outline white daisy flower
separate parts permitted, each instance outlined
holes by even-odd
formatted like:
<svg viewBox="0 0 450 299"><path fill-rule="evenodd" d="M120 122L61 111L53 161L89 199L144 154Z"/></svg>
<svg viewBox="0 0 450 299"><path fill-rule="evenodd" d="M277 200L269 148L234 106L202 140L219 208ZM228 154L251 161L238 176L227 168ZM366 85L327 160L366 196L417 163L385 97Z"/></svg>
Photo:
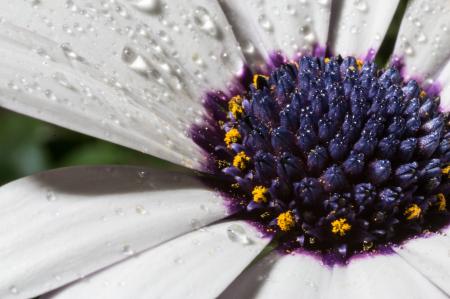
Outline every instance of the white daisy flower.
<svg viewBox="0 0 450 299"><path fill-rule="evenodd" d="M135 149L196 170L181 172L117 166L76 167L50 171L15 181L0 188L0 298L275 298L449 298L450 250L448 199L450 195L450 136L447 112L450 108L450 18L450 3L446 0L410 0L401 24L389 67L377 67L373 62L400 0L367 1L291 0L280 1L248 0L164 0L21 0L0 2L0 105L8 109Z"/></svg>

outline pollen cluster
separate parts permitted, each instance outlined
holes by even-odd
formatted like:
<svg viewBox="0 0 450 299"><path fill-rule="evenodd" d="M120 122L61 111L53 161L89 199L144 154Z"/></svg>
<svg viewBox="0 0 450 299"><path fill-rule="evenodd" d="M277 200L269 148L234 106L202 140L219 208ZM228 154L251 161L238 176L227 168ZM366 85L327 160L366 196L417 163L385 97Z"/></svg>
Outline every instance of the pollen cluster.
<svg viewBox="0 0 450 299"><path fill-rule="evenodd" d="M205 106L208 113L203 124L194 127L192 137L210 156L211 165L206 165L218 189L230 199L232 211L236 216L255 222L267 232L274 234L280 247L288 252L299 249L311 251L327 256L335 256L346 260L353 255L368 250L372 251L401 242L423 232L437 230L450 221L446 200L450 191L450 136L448 115L439 111L439 97L423 88L414 80L404 81L398 69L391 67L381 70L372 62L353 58L304 56L294 62L286 61L275 66L267 65L267 71L243 77L239 91L231 95L220 92L212 92L206 97Z"/></svg>

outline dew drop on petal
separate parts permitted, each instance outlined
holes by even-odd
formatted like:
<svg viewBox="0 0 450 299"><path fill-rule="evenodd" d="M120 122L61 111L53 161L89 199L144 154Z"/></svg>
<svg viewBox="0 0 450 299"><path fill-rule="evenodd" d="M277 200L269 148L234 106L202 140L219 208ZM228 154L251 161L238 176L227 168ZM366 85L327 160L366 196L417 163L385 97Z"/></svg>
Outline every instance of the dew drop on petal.
<svg viewBox="0 0 450 299"><path fill-rule="evenodd" d="M124 210L120 208L118 208L114 210L115 214L119 216L124 216L125 214Z"/></svg>
<svg viewBox="0 0 450 299"><path fill-rule="evenodd" d="M354 0L354 2L353 3L356 9L362 12L366 12L368 9L368 5L366 1L364 0Z"/></svg>
<svg viewBox="0 0 450 299"><path fill-rule="evenodd" d="M200 228L201 226L201 224L199 220L194 218L195 219L191 219L190 224L192 228L192 229L196 230Z"/></svg>
<svg viewBox="0 0 450 299"><path fill-rule="evenodd" d="M126 246L123 246L122 250L122 254L123 254L127 256L131 256L135 254L134 250L128 245L124 245Z"/></svg>
<svg viewBox="0 0 450 299"><path fill-rule="evenodd" d="M64 54L69 60L81 62L85 62L85 59L73 51L71 45L68 43L64 43L60 45L60 47Z"/></svg>
<svg viewBox="0 0 450 299"><path fill-rule="evenodd" d="M144 171L138 171L138 177L141 179L145 178L147 173Z"/></svg>
<svg viewBox="0 0 450 299"><path fill-rule="evenodd" d="M143 57L136 53L132 48L128 47L124 47L121 57L123 62L131 69L137 72L142 73L148 73L149 70L147 62L145 61Z"/></svg>
<svg viewBox="0 0 450 299"><path fill-rule="evenodd" d="M136 0L138 1L133 1L133 6L137 8L137 9L147 13L154 14L159 14L162 8L160 0Z"/></svg>
<svg viewBox="0 0 450 299"><path fill-rule="evenodd" d="M13 285L9 287L9 292L14 295L16 295L20 292L19 291L16 286Z"/></svg>
<svg viewBox="0 0 450 299"><path fill-rule="evenodd" d="M409 56L413 56L414 54L414 50L410 43L409 42L405 42L404 44L404 48L405 54Z"/></svg>
<svg viewBox="0 0 450 299"><path fill-rule="evenodd" d="M316 37L314 33L311 29L311 27L307 26L302 26L299 28L299 32L302 36L303 34L304 39L307 43L311 45L315 43L316 41Z"/></svg>
<svg viewBox="0 0 450 299"><path fill-rule="evenodd" d="M251 55L255 53L255 48L254 44L250 41L247 41L243 43L242 48L242 49L245 54L249 54Z"/></svg>
<svg viewBox="0 0 450 299"><path fill-rule="evenodd" d="M73 90L75 90L75 87L72 85L64 74L59 72L57 72L52 75L52 79L54 80L60 85L66 88Z"/></svg>
<svg viewBox="0 0 450 299"><path fill-rule="evenodd" d="M137 205L135 209L137 214L144 215L148 214L147 213L147 210L145 209L146 208L140 205Z"/></svg>
<svg viewBox="0 0 450 299"><path fill-rule="evenodd" d="M258 17L258 22L263 29L268 32L272 32L273 30L273 26L271 22L264 13Z"/></svg>
<svg viewBox="0 0 450 299"><path fill-rule="evenodd" d="M317 0L320 5L324 6L328 6L329 4L329 0Z"/></svg>
<svg viewBox="0 0 450 299"><path fill-rule="evenodd" d="M46 195L46 197L47 201L52 202L56 200L56 196L54 192L51 190L47 190Z"/></svg>
<svg viewBox="0 0 450 299"><path fill-rule="evenodd" d="M200 29L202 31L208 35L215 38L219 38L220 36L220 32L213 19L207 10L203 7L197 7L194 11L193 18L194 22Z"/></svg>
<svg viewBox="0 0 450 299"><path fill-rule="evenodd" d="M229 239L233 242L237 242L243 245L248 245L252 243L250 238L248 237L246 232L244 228L241 226L237 224L231 224L227 229L227 234Z"/></svg>
<svg viewBox="0 0 450 299"><path fill-rule="evenodd" d="M423 32L419 32L416 36L416 38L417 42L422 43L426 42L427 41L427 37L426 36Z"/></svg>

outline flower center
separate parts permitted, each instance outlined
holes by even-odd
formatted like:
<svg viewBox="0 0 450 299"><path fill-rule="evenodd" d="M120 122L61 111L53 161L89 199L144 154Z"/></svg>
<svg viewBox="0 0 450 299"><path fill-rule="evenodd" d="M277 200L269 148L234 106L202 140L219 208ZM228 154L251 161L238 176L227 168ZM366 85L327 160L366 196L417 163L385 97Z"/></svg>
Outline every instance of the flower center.
<svg viewBox="0 0 450 299"><path fill-rule="evenodd" d="M228 196L236 216L255 222L266 232L274 234L280 248L288 252L299 249L317 252L323 255L335 255L345 259L360 252L378 250L424 232L437 230L449 222L449 214L447 208L450 186L450 137L448 115L439 111L439 97L429 95L413 80L405 82L396 67L380 71L372 61L364 62L351 57L343 59L339 57L321 58L304 56L296 63L284 63L266 75L255 74L245 90L231 96L218 92L209 94L205 106L209 114L204 124L193 128L193 138L210 156L209 171L214 173L214 180Z"/></svg>

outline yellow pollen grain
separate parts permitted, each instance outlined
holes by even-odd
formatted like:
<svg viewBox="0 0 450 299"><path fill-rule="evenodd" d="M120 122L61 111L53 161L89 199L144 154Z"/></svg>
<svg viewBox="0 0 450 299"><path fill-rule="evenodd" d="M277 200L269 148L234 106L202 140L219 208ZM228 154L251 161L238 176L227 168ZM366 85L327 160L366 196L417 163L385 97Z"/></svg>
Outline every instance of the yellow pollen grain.
<svg viewBox="0 0 450 299"><path fill-rule="evenodd" d="M447 167L442 168L441 172L443 173L441 174L444 174L448 176L449 179L450 177L450 165L445 166Z"/></svg>
<svg viewBox="0 0 450 299"><path fill-rule="evenodd" d="M255 74L253 77L253 83L257 90L258 88L259 90L260 86L258 86L258 79L261 77L267 80L270 77L263 75L259 74Z"/></svg>
<svg viewBox="0 0 450 299"><path fill-rule="evenodd" d="M218 167L222 169L223 168L227 167L231 164L227 161L223 160L217 160L217 162L216 162Z"/></svg>
<svg viewBox="0 0 450 299"><path fill-rule="evenodd" d="M416 219L420 216L422 210L421 209L417 204L412 204L404 211L404 215L405 215L407 220L411 220Z"/></svg>
<svg viewBox="0 0 450 299"><path fill-rule="evenodd" d="M358 70L361 70L364 63L363 60L359 59L357 60L356 61L356 62Z"/></svg>
<svg viewBox="0 0 450 299"><path fill-rule="evenodd" d="M324 63L327 64L331 61L330 58L326 57L325 59L324 57Z"/></svg>
<svg viewBox="0 0 450 299"><path fill-rule="evenodd" d="M346 235L346 234L351 228L351 226L348 222L347 224L347 219L343 218L342 218L332 221L331 224L331 229L332 233L337 234L339 234L341 237Z"/></svg>
<svg viewBox="0 0 450 299"><path fill-rule="evenodd" d="M292 211L288 211L278 215L277 220L277 224L280 229L280 230L285 232L291 230L295 225L295 220Z"/></svg>
<svg viewBox="0 0 450 299"><path fill-rule="evenodd" d="M263 186L255 186L252 192L253 197L253 201L257 203L263 203L267 202L267 198L268 188L267 188Z"/></svg>
<svg viewBox="0 0 450 299"><path fill-rule="evenodd" d="M225 135L224 140L227 146L229 146L233 143L237 143L241 138L241 136L239 132L236 128L231 128Z"/></svg>
<svg viewBox="0 0 450 299"><path fill-rule="evenodd" d="M446 210L446 199L444 194L443 193L440 193L438 194L437 195L438 202L437 203L438 206L438 210L442 212Z"/></svg>
<svg viewBox="0 0 450 299"><path fill-rule="evenodd" d="M348 69L352 71L355 71L356 70L354 66L349 66Z"/></svg>
<svg viewBox="0 0 450 299"><path fill-rule="evenodd" d="M234 117L235 118L237 118L242 115L244 111L243 112L242 101L242 97L239 95L232 97L228 103L228 108Z"/></svg>
<svg viewBox="0 0 450 299"><path fill-rule="evenodd" d="M238 189L240 187L239 183L233 183L232 185L231 183L231 188L236 189Z"/></svg>
<svg viewBox="0 0 450 299"><path fill-rule="evenodd" d="M250 160L250 158L246 155L244 151L241 151L234 157L233 162L233 166L241 170L244 170L247 166L247 165Z"/></svg>
<svg viewBox="0 0 450 299"><path fill-rule="evenodd" d="M422 89L419 95L420 98L423 98L427 95L425 91L423 90Z"/></svg>
<svg viewBox="0 0 450 299"><path fill-rule="evenodd" d="M265 212L263 213L259 216L263 219L264 219L270 216L270 213L269 212Z"/></svg>

